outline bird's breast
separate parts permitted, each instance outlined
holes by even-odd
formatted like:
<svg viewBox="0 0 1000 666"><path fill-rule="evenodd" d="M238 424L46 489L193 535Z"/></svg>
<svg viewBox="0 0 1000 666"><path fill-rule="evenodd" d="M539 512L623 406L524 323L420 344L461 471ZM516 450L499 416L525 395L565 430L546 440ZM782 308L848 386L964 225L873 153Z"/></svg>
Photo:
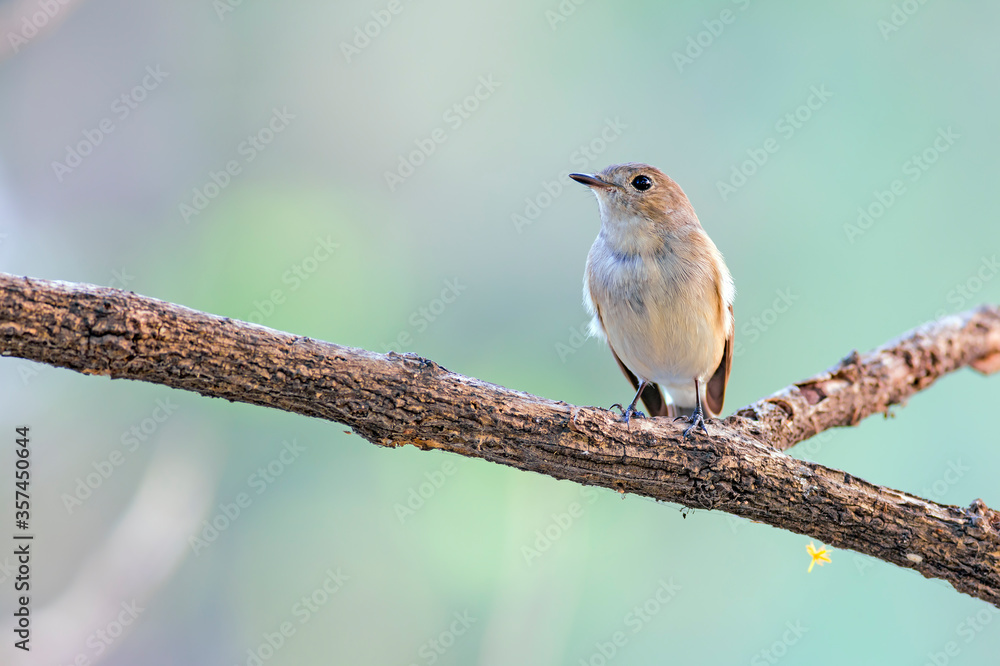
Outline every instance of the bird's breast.
<svg viewBox="0 0 1000 666"><path fill-rule="evenodd" d="M642 378L664 384L687 382L696 377L704 378L715 370L721 357L725 336L719 330L720 293L711 256L701 257L665 244L662 249L651 253L630 253L617 251L599 236L588 257L587 280L589 295L600 314L601 322L610 344L624 364Z"/></svg>

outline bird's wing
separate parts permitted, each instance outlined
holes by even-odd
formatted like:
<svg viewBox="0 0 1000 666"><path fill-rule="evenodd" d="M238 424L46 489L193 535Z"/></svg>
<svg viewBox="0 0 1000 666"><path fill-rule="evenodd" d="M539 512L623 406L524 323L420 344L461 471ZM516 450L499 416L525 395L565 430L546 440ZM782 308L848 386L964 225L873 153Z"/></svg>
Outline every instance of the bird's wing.
<svg viewBox="0 0 1000 666"><path fill-rule="evenodd" d="M730 319L730 326L721 361L718 367L706 385L706 405L711 416L717 416L721 413L731 368L735 326L735 321L733 315L733 308L730 303L729 307Z"/></svg>

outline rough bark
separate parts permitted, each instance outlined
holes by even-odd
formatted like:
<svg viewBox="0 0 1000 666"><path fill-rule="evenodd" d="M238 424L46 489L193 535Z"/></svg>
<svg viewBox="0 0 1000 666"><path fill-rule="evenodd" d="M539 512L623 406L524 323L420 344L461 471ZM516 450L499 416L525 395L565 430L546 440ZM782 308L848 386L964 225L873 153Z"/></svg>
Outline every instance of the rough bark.
<svg viewBox="0 0 1000 666"><path fill-rule="evenodd" d="M913 394L930 386L939 377L968 365L987 375L1000 369L1000 310L995 307L984 307L928 323L864 355L853 352L832 368L782 390L740 410L726 421L729 427L740 428L779 449L784 450L829 428L855 425L872 414L887 413L891 406L904 403Z"/></svg>
<svg viewBox="0 0 1000 666"><path fill-rule="evenodd" d="M666 419L634 419L626 426L610 411L549 400L453 373L417 355L380 354L318 341L108 288L0 275L0 352L85 373L140 380L339 422L377 445L439 449L569 480L699 508L716 509L806 535L836 547L847 548L950 582L956 589L1000 606L1000 515L977 499L967 508L942 505L853 477L845 472L790 457L780 451L832 426L853 425L927 387L939 376L968 364L986 373L1000 366L1000 308L985 307L928 324L862 357L854 352L834 368L709 424L709 434L683 439L680 425Z"/></svg>

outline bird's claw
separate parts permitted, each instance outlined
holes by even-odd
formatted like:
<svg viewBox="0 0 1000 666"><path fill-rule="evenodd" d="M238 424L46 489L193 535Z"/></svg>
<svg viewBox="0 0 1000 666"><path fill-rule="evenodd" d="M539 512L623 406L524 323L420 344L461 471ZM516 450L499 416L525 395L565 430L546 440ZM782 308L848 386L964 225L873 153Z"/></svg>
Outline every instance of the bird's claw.
<svg viewBox="0 0 1000 666"><path fill-rule="evenodd" d="M696 411L689 416L680 416L675 418L674 421L683 420L690 424L684 431L683 434L685 438L691 438L691 432L699 428L707 435L708 433L703 413L699 411Z"/></svg>
<svg viewBox="0 0 1000 666"><path fill-rule="evenodd" d="M609 409L617 408L622 413L622 422L627 424L632 417L642 418L646 418L646 415L641 411L637 409L632 404L627 408L623 408L621 404L617 403L611 405Z"/></svg>

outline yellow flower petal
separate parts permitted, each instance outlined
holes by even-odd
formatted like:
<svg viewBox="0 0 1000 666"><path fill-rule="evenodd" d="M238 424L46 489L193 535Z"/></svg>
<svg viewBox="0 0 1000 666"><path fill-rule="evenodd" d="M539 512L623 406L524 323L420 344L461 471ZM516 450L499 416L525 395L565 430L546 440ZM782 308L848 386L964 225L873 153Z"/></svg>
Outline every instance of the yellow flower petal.
<svg viewBox="0 0 1000 666"><path fill-rule="evenodd" d="M812 559L809 566L807 573L811 572L814 566L818 563L822 566L828 562L832 562L829 556L827 548L816 549L813 543L810 543L806 548Z"/></svg>

